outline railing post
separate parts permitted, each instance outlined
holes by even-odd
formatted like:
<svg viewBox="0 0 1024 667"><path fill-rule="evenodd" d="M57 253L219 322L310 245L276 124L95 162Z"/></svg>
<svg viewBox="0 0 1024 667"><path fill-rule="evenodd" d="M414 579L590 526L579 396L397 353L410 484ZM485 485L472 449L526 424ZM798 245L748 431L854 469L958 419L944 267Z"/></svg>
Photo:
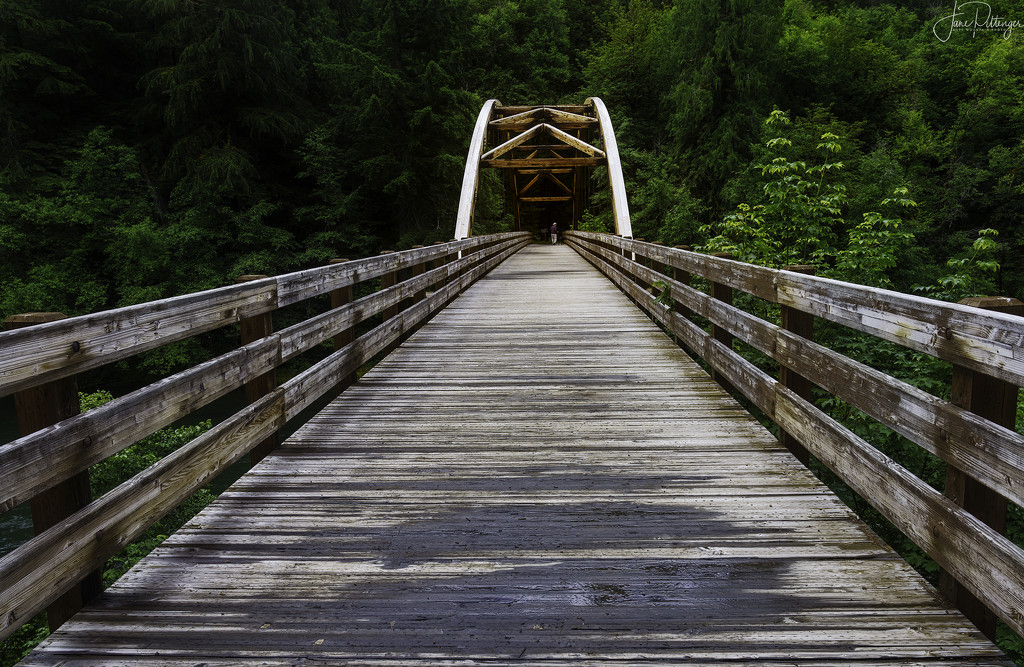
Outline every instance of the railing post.
<svg viewBox="0 0 1024 667"><path fill-rule="evenodd" d="M76 377L72 376L15 392L14 398L19 434L25 436L79 414L80 404ZM92 500L88 469L73 476L31 499L30 505L35 535L38 535L89 504ZM84 604L102 592L101 571L95 570L69 588L46 609L49 629L54 631L81 609ZM65 319L65 314L49 312L14 315L3 320L3 330L12 330Z"/></svg>
<svg viewBox="0 0 1024 667"><path fill-rule="evenodd" d="M1018 396L1018 387L1011 383L954 364L951 395L952 403L997 424L1013 430L1015 425ZM957 468L947 464L945 495L999 533L1005 534L1007 506L1006 499ZM944 569L940 574L940 588L944 595L968 617L990 639L995 640L996 615ZM1024 303L1016 299L1000 297L975 297L961 300L961 304L1020 316L1024 316Z"/></svg>
<svg viewBox="0 0 1024 667"><path fill-rule="evenodd" d="M672 278L678 282L680 282L688 286L691 284L691 275L689 272L674 266L672 268ZM677 245L673 247L676 249L690 252L691 248L689 245Z"/></svg>
<svg viewBox="0 0 1024 667"><path fill-rule="evenodd" d="M633 261L645 267L650 268L650 260L640 249L634 249L633 257ZM646 281L642 279L637 275L633 275L632 280L637 283L641 290L649 293L652 289L652 285ZM635 238L635 242L647 242L643 237Z"/></svg>
<svg viewBox="0 0 1024 667"><path fill-rule="evenodd" d="M710 297L729 305L733 304L733 287L710 280ZM731 350L734 338L725 328L712 323L711 332L713 338ZM732 391L733 387L718 370L713 368L711 377L727 391ZM732 259L732 253L721 252L712 254L715 258Z"/></svg>
<svg viewBox="0 0 1024 667"><path fill-rule="evenodd" d="M691 273L674 266L672 268L672 279L687 286L691 285ZM674 309L679 313L685 317L690 314L690 310L683 305L676 298ZM690 252L691 247L687 245L677 245L673 248Z"/></svg>
<svg viewBox="0 0 1024 667"><path fill-rule="evenodd" d="M691 276L690 272L680 269L673 265L671 269L671 275L672 279L687 286L691 286ZM679 297L682 295L673 295L673 310L683 317L689 317L691 313L690 309L685 306ZM690 252L691 247L687 245L677 245L673 248ZM673 338L677 345L681 345L682 341L678 335L673 334Z"/></svg>
<svg viewBox="0 0 1024 667"><path fill-rule="evenodd" d="M637 263L641 263L645 266L649 266L649 258L642 252L644 251L634 248L633 258ZM633 239L635 243L646 243L646 239L642 237L638 237Z"/></svg>
<svg viewBox="0 0 1024 667"><path fill-rule="evenodd" d="M398 276L397 270L385 273L381 277L381 290L387 289L397 284ZM384 321L393 318L399 311L399 306L396 302L396 305L385 308L382 312L382 317ZM380 255L387 255L395 253L391 250L383 250Z"/></svg>
<svg viewBox="0 0 1024 667"><path fill-rule="evenodd" d="M410 272L410 279L413 279L423 274L425 269L425 261L421 260L412 266ZM415 293L412 302L412 304L418 303L426 298L426 287L424 287ZM422 245L414 245L412 249L421 249L425 247Z"/></svg>
<svg viewBox="0 0 1024 667"><path fill-rule="evenodd" d="M459 258L457 250L453 252L449 252L446 256L446 264L457 262ZM457 281L461 275L461 271L457 271L447 279L447 285ZM455 243L457 239L453 239L448 242L451 243Z"/></svg>
<svg viewBox="0 0 1024 667"><path fill-rule="evenodd" d="M268 312L240 319L240 326L241 344L246 345L257 341L273 334L273 312ZM245 393L247 402L251 404L277 389L276 368L272 368L255 378L245 383ZM278 433L274 432L251 449L249 454L251 464L255 465L277 447L279 443ZM267 278L267 275L243 275L237 279L236 283L243 283Z"/></svg>
<svg viewBox="0 0 1024 667"><path fill-rule="evenodd" d="M660 269L657 269L657 273L664 275L667 277L671 275L669 270L670 266L663 261L657 262L652 258L648 258L650 259L650 267L653 270L656 264L660 265ZM661 247L665 247L665 244L661 242L656 241L651 244Z"/></svg>
<svg viewBox="0 0 1024 667"><path fill-rule="evenodd" d="M649 267L657 273L665 276L666 278L671 276L672 272L669 265L662 261L657 261L649 256ZM665 244L655 241L653 245L665 247ZM666 287L667 290L671 293L670 289ZM655 269L656 265L660 268Z"/></svg>
<svg viewBox="0 0 1024 667"><path fill-rule="evenodd" d="M814 315L783 305L781 309L781 328L810 341L814 341ZM812 394L812 383L791 369L783 365L780 369L780 383L805 400L811 400ZM779 440L804 466L809 466L810 460L809 452L792 434L780 429ZM809 265L790 265L782 268L784 270L809 275L815 275L816 267Z"/></svg>
<svg viewBox="0 0 1024 667"><path fill-rule="evenodd" d="M353 302L353 284L332 290L330 294L332 311ZM351 327L343 330L333 337L333 348L336 352L355 340L355 329ZM339 393L354 383L358 377L355 371L344 377L339 383L335 391ZM331 260L329 264L333 265L346 263L351 260L345 258Z"/></svg>
<svg viewBox="0 0 1024 667"><path fill-rule="evenodd" d="M436 258L433 263L432 268L436 269L440 268L446 264L448 259L447 253ZM434 282L431 286L431 291L436 292L444 288L445 282L443 278ZM434 242L434 246L444 245L444 242Z"/></svg>

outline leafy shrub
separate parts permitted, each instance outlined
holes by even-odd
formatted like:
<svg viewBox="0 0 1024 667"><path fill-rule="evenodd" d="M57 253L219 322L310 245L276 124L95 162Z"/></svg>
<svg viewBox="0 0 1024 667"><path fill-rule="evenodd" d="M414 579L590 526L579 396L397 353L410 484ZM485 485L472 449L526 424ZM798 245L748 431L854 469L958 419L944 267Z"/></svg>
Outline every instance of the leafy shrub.
<svg viewBox="0 0 1024 667"><path fill-rule="evenodd" d="M200 435L212 426L209 420L196 425L162 429L100 462L90 468L90 480L94 498L98 498ZM109 586L213 500L215 496L208 488L199 490L110 559L103 568L102 576L104 588ZM0 667L12 666L49 635L45 612L38 615L5 640L0 648ZM80 393L80 404L83 412L100 406L114 399L106 390L90 393Z"/></svg>

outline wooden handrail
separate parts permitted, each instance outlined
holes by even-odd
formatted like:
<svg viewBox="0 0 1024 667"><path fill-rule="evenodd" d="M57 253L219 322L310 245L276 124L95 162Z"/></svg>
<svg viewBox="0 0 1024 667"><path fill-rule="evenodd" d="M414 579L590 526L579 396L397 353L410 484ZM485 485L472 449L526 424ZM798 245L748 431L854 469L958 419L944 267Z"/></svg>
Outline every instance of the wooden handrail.
<svg viewBox="0 0 1024 667"><path fill-rule="evenodd" d="M806 379L882 423L1010 501L1024 506L1024 435L867 366L785 328L759 318L629 258L637 254L714 284L726 285L761 298L954 363L1018 387L1024 384L1024 318L788 271L773 269L602 234L567 232L567 243L604 273L680 341L871 504L1016 632L1024 634L1024 550L956 503L934 489L686 317L686 311L701 316ZM664 308L643 288L659 279L680 308Z"/></svg>
<svg viewBox="0 0 1024 667"><path fill-rule="evenodd" d="M238 322L242 319L278 309L342 287L359 283L453 253L470 251L506 234L470 238L446 244L325 266L269 278L63 320L22 329L0 333L0 397L31 386L106 365L167 344Z"/></svg>
<svg viewBox="0 0 1024 667"><path fill-rule="evenodd" d="M6 637L188 497L319 398L335 389L367 361L430 318L469 285L529 242L528 232L492 235L343 263L162 301L0 334L0 385L11 391L113 362L142 351L238 321L240 313L248 316L268 311L266 303L282 304L321 295L401 269L417 267L412 278L261 338L228 353L0 447L0 511L8 510L69 478L294 357L407 300L415 302L283 384L170 455L0 559L0 638ZM29 355L19 364L12 350L28 350L33 331L43 347L75 341L92 352L87 359L61 358L33 375L30 367L46 354ZM190 335L184 317L188 308L196 308L197 327ZM446 258L461 251L464 257L446 263ZM255 298L256 307L244 302L245 297Z"/></svg>
<svg viewBox="0 0 1024 667"><path fill-rule="evenodd" d="M640 251L647 257L698 276L711 277L723 284L774 303L787 306L929 355L976 370L1024 387L1024 326L1017 316L826 278L754 265L607 235L602 241L629 252ZM594 242L597 234L574 231L578 238Z"/></svg>

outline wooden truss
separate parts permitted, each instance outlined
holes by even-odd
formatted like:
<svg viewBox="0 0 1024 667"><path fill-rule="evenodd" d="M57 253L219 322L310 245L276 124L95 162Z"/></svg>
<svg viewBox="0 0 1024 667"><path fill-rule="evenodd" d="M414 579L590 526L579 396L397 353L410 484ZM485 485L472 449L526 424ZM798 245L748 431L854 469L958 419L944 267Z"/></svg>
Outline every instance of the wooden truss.
<svg viewBox="0 0 1024 667"><path fill-rule="evenodd" d="M481 109L471 142L463 181L455 238L462 239L472 235L472 222L480 168L498 168L506 171L507 187L516 230L532 231L557 221L563 229L575 228L581 219L591 193L592 185L591 174L595 166L607 166L617 235L632 236L617 147L605 106L599 98L589 98L584 105L532 106L503 106L496 100L489 100ZM593 144L600 138L601 149Z"/></svg>

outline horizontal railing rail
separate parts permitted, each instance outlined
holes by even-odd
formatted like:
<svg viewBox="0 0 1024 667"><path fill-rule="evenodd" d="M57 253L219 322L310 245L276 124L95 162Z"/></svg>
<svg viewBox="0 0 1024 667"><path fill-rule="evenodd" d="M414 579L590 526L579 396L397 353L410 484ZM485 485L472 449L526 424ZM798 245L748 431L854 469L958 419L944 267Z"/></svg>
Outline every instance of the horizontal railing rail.
<svg viewBox="0 0 1024 667"><path fill-rule="evenodd" d="M133 478L64 517L0 560L0 637L5 637L76 585L137 536L318 399L344 385L357 369L422 324L472 283L530 241L527 233L509 233L480 237L362 259L160 301L0 333L0 395L32 391L60 379L220 327L237 324L309 298L331 294L367 281L380 279L380 290L341 305L78 415L70 416L0 447L0 512L45 495L108 457L330 339L335 339L335 351L264 395ZM360 336L341 336L374 316L382 316L382 322Z"/></svg>
<svg viewBox="0 0 1024 667"><path fill-rule="evenodd" d="M1018 387L1024 384L1024 317L934 300L789 271L769 268L605 234L567 232L567 242L712 369L725 386L737 390L780 427L783 436L795 437L794 453L805 462L808 450L938 563L955 582L942 588L989 636L994 636L996 615L1016 632L1024 634L1024 550L1002 535L1007 500L1024 506L1024 437L1012 429ZM969 405L970 379L947 401L839 353L790 328L766 321L731 304L733 288L800 314L821 318L954 364L955 373L973 373L976 393L984 381L995 382L1003 393L1000 417L989 408ZM950 471L945 496L812 404L809 389L797 390L799 377L819 386L946 462ZM732 349L731 336L780 363L783 377L778 380ZM981 486L980 502L965 502L963 483ZM694 276L708 282L710 295L689 285ZM693 321L692 314L711 322L710 333Z"/></svg>

